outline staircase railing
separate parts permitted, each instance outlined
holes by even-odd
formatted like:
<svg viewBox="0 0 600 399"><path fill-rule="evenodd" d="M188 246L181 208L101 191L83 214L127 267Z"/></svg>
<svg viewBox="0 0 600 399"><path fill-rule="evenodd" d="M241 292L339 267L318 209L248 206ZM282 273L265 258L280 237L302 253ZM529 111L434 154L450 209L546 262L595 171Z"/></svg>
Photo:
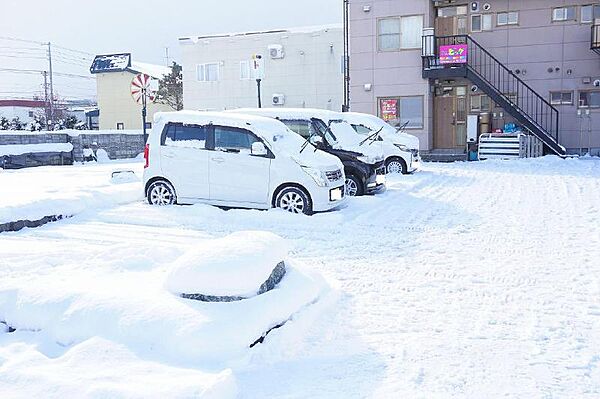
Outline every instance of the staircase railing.
<svg viewBox="0 0 600 399"><path fill-rule="evenodd" d="M559 120L559 111L540 95L478 43L468 35L457 35L453 36L423 36L423 69L453 69L467 67L469 72L473 73L482 80L487 83L505 100L521 114L558 144ZM466 57L462 62L444 64L440 59L440 46L456 46L458 45L466 45L468 51Z"/></svg>
<svg viewBox="0 0 600 399"><path fill-rule="evenodd" d="M591 28L591 49L600 54L600 25L599 23L595 23Z"/></svg>

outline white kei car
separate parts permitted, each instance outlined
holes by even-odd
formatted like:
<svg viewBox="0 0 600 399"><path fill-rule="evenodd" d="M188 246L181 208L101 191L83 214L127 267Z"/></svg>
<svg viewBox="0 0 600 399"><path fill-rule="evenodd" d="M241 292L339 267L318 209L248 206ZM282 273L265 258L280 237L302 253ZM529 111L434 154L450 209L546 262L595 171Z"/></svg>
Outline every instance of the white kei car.
<svg viewBox="0 0 600 399"><path fill-rule="evenodd" d="M420 168L419 139L412 135L404 133L393 127L381 119L373 115L354 112L345 112L341 114L344 120L350 124L361 135L368 136L378 131L381 138L385 161L386 173L399 173L406 174L414 172Z"/></svg>
<svg viewBox="0 0 600 399"><path fill-rule="evenodd" d="M338 158L317 149L276 120L257 116L215 112L180 111L176 112L157 113L145 149L144 189L148 203L157 205L206 203L218 206L265 209L276 207L295 213L310 214L314 212L332 210L345 202L345 178L343 165Z"/></svg>

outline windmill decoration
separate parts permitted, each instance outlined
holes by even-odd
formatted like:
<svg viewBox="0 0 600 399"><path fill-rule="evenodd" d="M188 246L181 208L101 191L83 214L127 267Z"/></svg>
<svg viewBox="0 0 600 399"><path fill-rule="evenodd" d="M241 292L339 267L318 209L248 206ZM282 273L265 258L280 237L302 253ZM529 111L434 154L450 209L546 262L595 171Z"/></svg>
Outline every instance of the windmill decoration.
<svg viewBox="0 0 600 399"><path fill-rule="evenodd" d="M141 73L134 77L131 83L131 94L134 101L142 106L142 117L144 141L147 141L146 125L147 105L148 102L154 102L156 98L157 84L156 80L152 79L149 75Z"/></svg>

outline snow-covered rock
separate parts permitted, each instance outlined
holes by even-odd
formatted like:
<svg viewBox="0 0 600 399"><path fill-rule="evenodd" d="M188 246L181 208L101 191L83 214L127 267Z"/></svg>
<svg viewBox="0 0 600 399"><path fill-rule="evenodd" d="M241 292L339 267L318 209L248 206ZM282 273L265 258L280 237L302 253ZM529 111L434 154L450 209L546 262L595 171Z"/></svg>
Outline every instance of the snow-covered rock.
<svg viewBox="0 0 600 399"><path fill-rule="evenodd" d="M289 247L285 240L275 234L263 231L244 231L234 233L223 238L209 241L189 251L176 261L166 280L166 288L176 294L200 294L214 296L230 296L251 297L257 294L261 285L267 280L279 262L285 260L289 251Z"/></svg>

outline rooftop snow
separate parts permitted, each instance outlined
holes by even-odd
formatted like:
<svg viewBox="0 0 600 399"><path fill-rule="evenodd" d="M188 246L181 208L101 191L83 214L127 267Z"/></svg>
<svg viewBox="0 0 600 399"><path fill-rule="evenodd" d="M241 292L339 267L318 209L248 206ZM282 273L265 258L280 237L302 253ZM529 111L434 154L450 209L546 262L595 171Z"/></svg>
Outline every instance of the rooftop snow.
<svg viewBox="0 0 600 399"><path fill-rule="evenodd" d="M144 63L136 61L131 61L131 53L122 53L124 54L102 55L96 56L90 68L90 73L95 74L99 73L112 72L129 71L133 73L143 73L158 79L170 73L171 69L168 67L159 65Z"/></svg>
<svg viewBox="0 0 600 399"><path fill-rule="evenodd" d="M223 33L207 35L183 37L179 38L180 42L192 41L193 42L203 39L216 38L222 38L242 36L247 36L263 34L286 33L311 33L331 30L332 29L342 29L342 24L330 24L326 25L320 25L299 27L283 29L277 29L257 31L235 32Z"/></svg>
<svg viewBox="0 0 600 399"><path fill-rule="evenodd" d="M91 74L116 71L122 71L126 69L131 66L131 53L123 53L121 54L103 55L99 55L95 57L90 69Z"/></svg>

